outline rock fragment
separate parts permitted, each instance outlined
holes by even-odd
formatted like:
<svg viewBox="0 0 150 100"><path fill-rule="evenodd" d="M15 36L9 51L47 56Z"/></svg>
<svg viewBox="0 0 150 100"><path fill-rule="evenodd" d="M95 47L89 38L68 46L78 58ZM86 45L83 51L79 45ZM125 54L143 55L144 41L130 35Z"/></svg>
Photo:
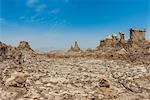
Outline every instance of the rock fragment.
<svg viewBox="0 0 150 100"><path fill-rule="evenodd" d="M100 87L104 87L109 88L110 86L109 82L105 79L104 80L103 78L99 80L99 85Z"/></svg>

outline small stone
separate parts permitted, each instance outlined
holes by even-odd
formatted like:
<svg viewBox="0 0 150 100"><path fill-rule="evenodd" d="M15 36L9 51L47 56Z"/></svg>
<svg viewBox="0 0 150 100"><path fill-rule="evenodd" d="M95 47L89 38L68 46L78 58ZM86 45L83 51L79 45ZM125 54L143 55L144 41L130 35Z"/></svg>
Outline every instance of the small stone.
<svg viewBox="0 0 150 100"><path fill-rule="evenodd" d="M105 79L100 79L99 81L99 85L100 87L104 87L109 88L110 86L109 82Z"/></svg>

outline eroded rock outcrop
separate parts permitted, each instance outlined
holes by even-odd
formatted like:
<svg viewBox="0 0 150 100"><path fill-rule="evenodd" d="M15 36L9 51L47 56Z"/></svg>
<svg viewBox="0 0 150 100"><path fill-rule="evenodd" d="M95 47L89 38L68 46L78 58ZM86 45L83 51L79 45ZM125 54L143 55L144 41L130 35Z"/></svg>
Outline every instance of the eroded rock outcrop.
<svg viewBox="0 0 150 100"><path fill-rule="evenodd" d="M1 42L0 43L0 61L2 61L6 59L7 57L6 58L7 49L7 45Z"/></svg>
<svg viewBox="0 0 150 100"><path fill-rule="evenodd" d="M71 52L70 51L76 52L80 52L81 50L76 40L74 46L75 47L71 46L70 50L67 51Z"/></svg>
<svg viewBox="0 0 150 100"><path fill-rule="evenodd" d="M115 47L117 43L118 39L116 34L111 34L113 35L108 35L105 39L100 41L100 45L96 48L99 50L102 48L113 47Z"/></svg>
<svg viewBox="0 0 150 100"><path fill-rule="evenodd" d="M109 45L109 47L113 45L113 44L117 44L117 46L123 46L123 47L131 45L129 46L133 47L137 45L140 46L145 46L148 42L147 40L146 42L145 35L146 30L144 29L136 30L138 29L131 28L130 31L130 39L129 40L125 40L125 33L121 32L119 32L120 37L119 42L117 36L115 35L111 35L107 36L104 40L101 41L99 46L98 47L99 49L104 47L108 47Z"/></svg>
<svg viewBox="0 0 150 100"><path fill-rule="evenodd" d="M20 41L20 43L18 47L19 49L24 50L32 50L28 42L24 41Z"/></svg>
<svg viewBox="0 0 150 100"><path fill-rule="evenodd" d="M33 56L32 55L34 52L31 48L29 44L27 43L29 42L21 41L18 47L13 47L9 45L3 44L5 43L0 43L0 62L2 62L8 60L13 60L16 64L20 65L24 63L24 59L26 56L27 55Z"/></svg>
<svg viewBox="0 0 150 100"><path fill-rule="evenodd" d="M119 32L120 38L121 39L119 39L113 35L110 35L100 42L100 44L97 48L98 51L104 51L100 54L103 54L103 57L106 58L119 59L120 61L120 59L124 60L131 59L128 61L136 62L134 61L138 61L141 62L141 59L145 59L142 62L142 63L146 62L145 63L149 62L150 58L149 56L150 56L148 52L149 52L148 47L149 49L150 42L148 42L145 38L145 31L146 33L145 29L141 29L139 30L132 28L130 30L130 38L129 40L125 40L125 33L121 32ZM101 57L99 54L98 57Z"/></svg>
<svg viewBox="0 0 150 100"><path fill-rule="evenodd" d="M22 56L22 53L15 47L10 46L3 43L1 43L0 46L0 60L1 62L7 60L14 60L16 63L21 64L20 58L21 60Z"/></svg>
<svg viewBox="0 0 150 100"><path fill-rule="evenodd" d="M145 31L146 33L145 29L141 29L139 30L132 28L130 30L130 41L134 43L138 42L142 42L145 41Z"/></svg>

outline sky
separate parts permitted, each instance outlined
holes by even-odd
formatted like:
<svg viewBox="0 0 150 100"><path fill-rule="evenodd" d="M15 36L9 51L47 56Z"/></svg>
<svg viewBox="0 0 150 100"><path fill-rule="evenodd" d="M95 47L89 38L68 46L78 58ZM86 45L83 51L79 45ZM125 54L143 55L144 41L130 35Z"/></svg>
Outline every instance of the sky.
<svg viewBox="0 0 150 100"><path fill-rule="evenodd" d="M36 50L45 50L43 51L52 50L65 50L69 49L71 45L73 45L75 40L77 40L81 48L85 49L88 48L95 48L99 45L99 41L104 38L108 35L114 33L118 34L120 32L125 32L127 39L129 36L129 29L133 27L138 29L143 28L147 30L146 34L146 38L150 40L150 0L0 0L0 41L14 46L18 45L20 41L25 40L23 41L28 41L32 48Z"/></svg>

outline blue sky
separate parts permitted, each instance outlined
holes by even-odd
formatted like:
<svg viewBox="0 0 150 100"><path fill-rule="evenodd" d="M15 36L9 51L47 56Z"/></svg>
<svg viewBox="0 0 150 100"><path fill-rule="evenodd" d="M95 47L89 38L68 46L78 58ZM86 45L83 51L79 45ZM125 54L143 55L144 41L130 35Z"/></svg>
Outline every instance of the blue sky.
<svg viewBox="0 0 150 100"><path fill-rule="evenodd" d="M141 28L146 28L147 30L146 36L150 39L150 34L148 30L150 29L150 0L0 0L0 39L1 41L15 46L18 45L19 41L24 40L29 41L30 45L35 49L44 50L48 50L61 49L65 50L69 48L72 43L76 40L78 41L81 48L94 48L98 45L100 40L106 36L112 33L117 33L121 31L125 32L128 38L129 34L128 30L132 27Z"/></svg>

